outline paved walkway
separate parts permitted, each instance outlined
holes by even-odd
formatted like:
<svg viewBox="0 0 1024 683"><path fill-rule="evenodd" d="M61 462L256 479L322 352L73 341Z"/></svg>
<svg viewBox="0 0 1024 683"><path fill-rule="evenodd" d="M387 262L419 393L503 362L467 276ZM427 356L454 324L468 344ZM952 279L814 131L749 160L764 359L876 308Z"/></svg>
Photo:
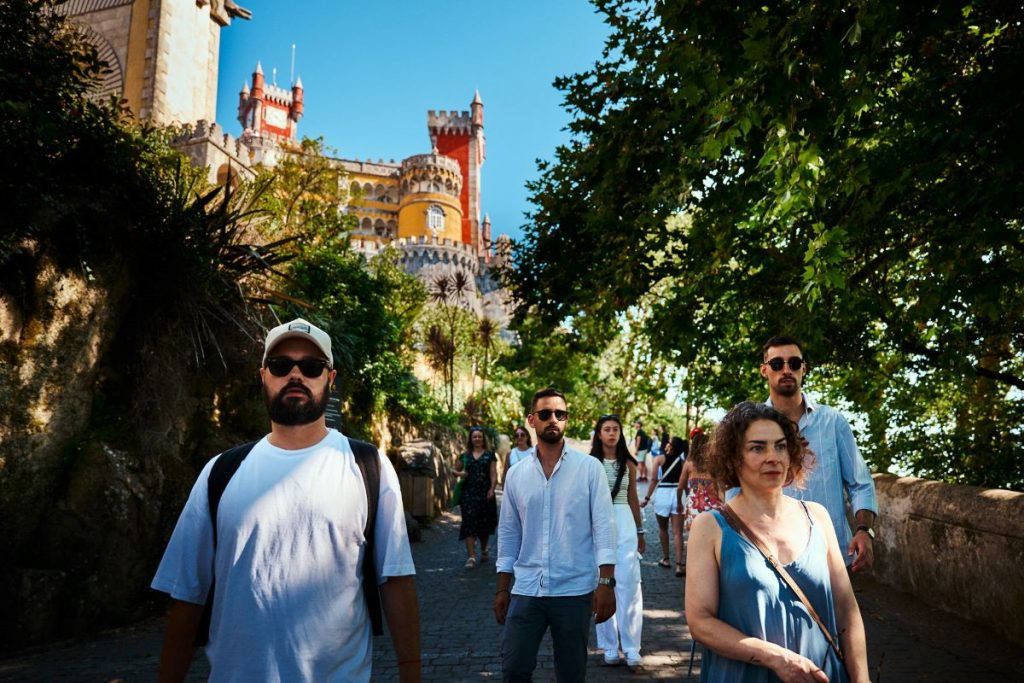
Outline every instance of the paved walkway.
<svg viewBox="0 0 1024 683"><path fill-rule="evenodd" d="M968 623L895 592L860 576L855 585L867 626L872 679L875 683L1011 681L1024 681L1024 649ZM422 543L413 545L421 610L424 682L500 680L499 630L491 609L495 583L493 561L473 570L464 569L464 548L457 540L458 516L446 515L424 530ZM100 683L155 681L163 624L157 619L130 628L107 633L87 642L62 645L0 662L0 681ZM653 562L660 556L654 519L647 519L649 549L643 565L645 612L643 642L644 672L632 675L625 667L609 668L599 667L600 653L592 648L588 681L686 680L690 643L682 612L682 580ZM389 638L377 638L374 660L374 681L398 680ZM537 682L554 681L549 639L542 646ZM204 657L198 656L188 681L204 682L209 672ZM691 680L695 680L699 669L699 656Z"/></svg>

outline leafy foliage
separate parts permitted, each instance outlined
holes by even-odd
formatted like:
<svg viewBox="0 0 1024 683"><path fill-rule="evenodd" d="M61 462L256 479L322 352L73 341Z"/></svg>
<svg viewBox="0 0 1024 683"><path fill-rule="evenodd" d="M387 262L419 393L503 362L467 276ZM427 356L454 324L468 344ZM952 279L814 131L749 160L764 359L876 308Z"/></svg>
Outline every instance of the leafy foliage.
<svg viewBox="0 0 1024 683"><path fill-rule="evenodd" d="M908 457L903 448L923 448L923 434L908 442L897 419L929 427L925 432L945 444L957 480L1022 487L1024 478L1004 464L1022 455L1013 434L1024 382L1024 242L1021 231L1024 178L1014 162L1024 154L1024 119L1017 81L1024 65L1024 11L1019 4L963 1L936 5L886 2L642 2L594 0L613 30L601 60L585 72L561 79L574 137L530 186L535 206L526 241L517 247L516 295L551 328L569 318L610 321L655 287L664 288L650 325L654 347L684 366L724 369L705 377L724 404L751 395L760 341L780 331L804 338L817 365L857 368L857 372L824 371L868 418L870 439L862 442L877 464L898 461L936 476L925 450ZM989 414L962 409L932 420L934 387L949 399L959 395L996 406ZM977 455L990 419L998 420L1003 466Z"/></svg>

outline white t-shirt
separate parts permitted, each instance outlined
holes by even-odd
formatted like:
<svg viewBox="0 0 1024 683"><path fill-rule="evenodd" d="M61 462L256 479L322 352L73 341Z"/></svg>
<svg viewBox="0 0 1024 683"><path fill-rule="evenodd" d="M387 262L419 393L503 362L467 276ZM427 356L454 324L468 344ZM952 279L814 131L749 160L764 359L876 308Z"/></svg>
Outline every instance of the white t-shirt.
<svg viewBox="0 0 1024 683"><path fill-rule="evenodd" d="M510 468L519 462L531 456L535 450L532 446L524 450L521 450L517 448L512 449L509 456L509 468Z"/></svg>
<svg viewBox="0 0 1024 683"><path fill-rule="evenodd" d="M367 503L364 483L347 438L331 429L326 437L313 447L292 451L275 448L264 438L254 447L226 486L218 510L218 541L215 556L206 486L214 458L204 468L192 490L151 586L179 600L201 605L205 602L216 563L216 586L207 654L211 664L211 683L262 681L369 682L372 657L371 627L361 585ZM387 458L380 458L380 484L375 533L377 574L382 583L387 577L414 574L397 475Z"/></svg>

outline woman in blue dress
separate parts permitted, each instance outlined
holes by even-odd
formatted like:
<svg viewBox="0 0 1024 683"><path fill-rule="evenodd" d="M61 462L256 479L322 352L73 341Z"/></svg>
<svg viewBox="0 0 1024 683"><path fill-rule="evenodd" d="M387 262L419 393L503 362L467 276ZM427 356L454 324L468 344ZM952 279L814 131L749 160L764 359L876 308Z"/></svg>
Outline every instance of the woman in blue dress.
<svg viewBox="0 0 1024 683"><path fill-rule="evenodd" d="M741 492L728 503L733 513L749 527L801 588L843 652L845 667L802 602L750 540L735 530L719 510L702 513L695 519L690 532L685 597L686 619L695 640L705 645L701 682L765 682L864 683L869 681L864 626L827 510L813 502L803 503L783 494L783 486L802 482L811 455L802 444L796 427L789 419L766 404L747 402L735 406L716 428L708 460L709 471L722 490L738 486Z"/></svg>

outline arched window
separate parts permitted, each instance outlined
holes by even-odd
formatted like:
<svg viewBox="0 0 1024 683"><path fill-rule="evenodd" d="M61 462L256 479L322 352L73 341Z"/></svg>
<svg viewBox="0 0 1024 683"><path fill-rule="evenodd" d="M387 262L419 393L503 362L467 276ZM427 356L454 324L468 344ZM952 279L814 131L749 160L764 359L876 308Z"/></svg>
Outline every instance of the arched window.
<svg viewBox="0 0 1024 683"><path fill-rule="evenodd" d="M358 182L353 181L350 185L349 190L350 195L350 199L356 199L360 194L360 187Z"/></svg>
<svg viewBox="0 0 1024 683"><path fill-rule="evenodd" d="M386 226L383 220L378 218L374 224L374 231L376 235L381 236L386 236Z"/></svg>
<svg viewBox="0 0 1024 683"><path fill-rule="evenodd" d="M369 234L372 230L372 223L371 219L367 217L362 219L360 226L361 230Z"/></svg>
<svg viewBox="0 0 1024 683"><path fill-rule="evenodd" d="M428 227L435 234L443 232L445 219L445 212L439 205L431 205L427 211Z"/></svg>

